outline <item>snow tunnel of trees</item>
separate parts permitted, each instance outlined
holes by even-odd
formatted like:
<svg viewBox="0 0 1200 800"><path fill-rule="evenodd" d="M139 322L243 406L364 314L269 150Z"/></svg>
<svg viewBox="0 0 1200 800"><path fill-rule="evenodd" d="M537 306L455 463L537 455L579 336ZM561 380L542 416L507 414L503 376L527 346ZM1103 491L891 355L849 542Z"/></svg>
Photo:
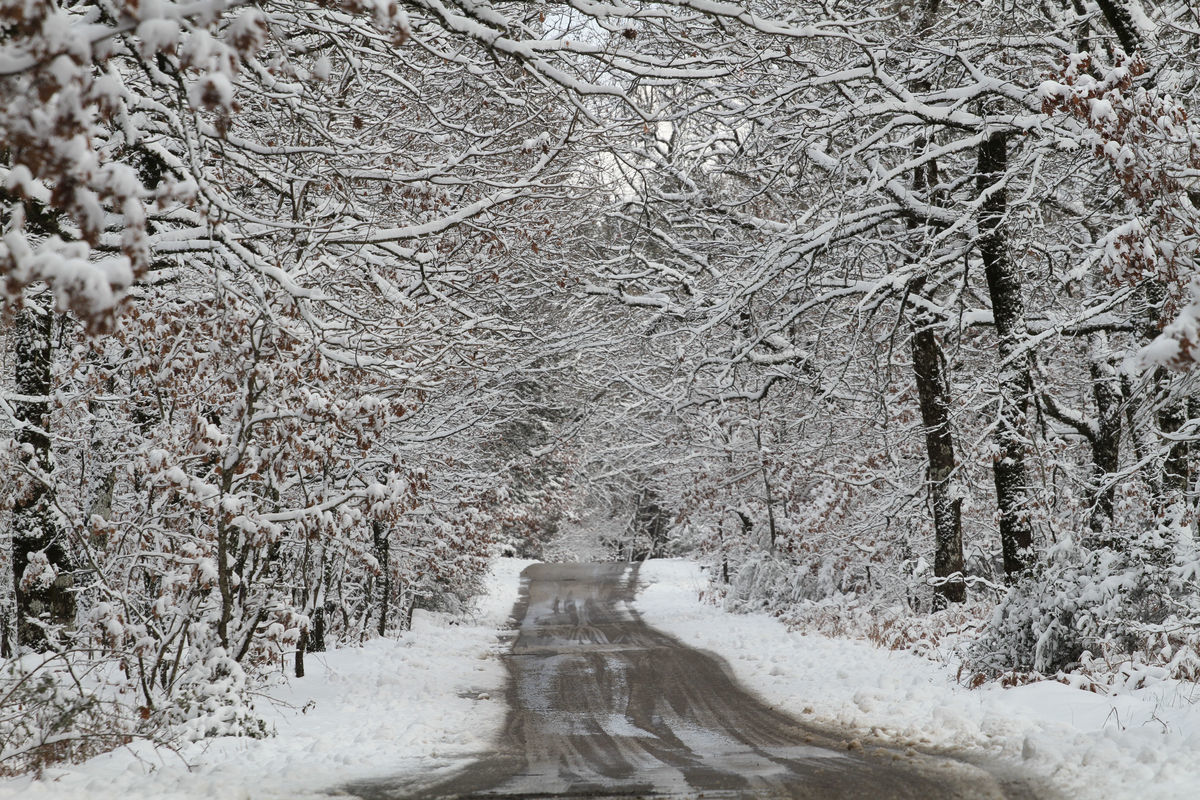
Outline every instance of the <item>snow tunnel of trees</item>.
<svg viewBox="0 0 1200 800"><path fill-rule="evenodd" d="M568 532L604 520L609 558L689 553L712 564L716 591L736 607L773 609L796 624L854 632L896 646L971 627L966 661L979 680L1151 664L1183 678L1200 674L1200 556L1196 550L1200 332L1200 10L1182 0L824 0L807 4L777 0L0 0L0 241L4 310L0 328L0 702L23 711L0 718L0 772L87 754L135 736L263 735L245 695L257 675L310 650L405 631L414 609L461 607L495 555L560 556Z"/></svg>

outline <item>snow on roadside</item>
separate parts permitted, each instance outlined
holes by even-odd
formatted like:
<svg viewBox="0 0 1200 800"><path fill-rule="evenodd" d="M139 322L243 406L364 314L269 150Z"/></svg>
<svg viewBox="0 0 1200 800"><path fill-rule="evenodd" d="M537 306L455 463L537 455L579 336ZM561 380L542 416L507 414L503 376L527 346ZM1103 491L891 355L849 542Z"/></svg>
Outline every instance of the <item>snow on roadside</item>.
<svg viewBox="0 0 1200 800"><path fill-rule="evenodd" d="M517 597L521 569L533 562L500 558L492 569L474 615L461 621L447 615L415 612L412 632L399 639L371 640L362 647L346 647L306 657L307 677L272 686L256 708L277 731L277 736L263 740L227 738L202 741L174 753L138 743L92 759L82 764L48 770L40 781L28 777L0 780L0 798L83 800L193 800L216 797L234 800L322 797L331 788L350 781L403 774L425 774L488 750L507 713L503 689L506 678L498 653L497 629L504 627Z"/></svg>
<svg viewBox="0 0 1200 800"><path fill-rule="evenodd" d="M998 759L1045 778L1070 798L1165 800L1200 798L1200 686L1170 680L1120 695L1102 696L1049 681L1008 689L993 685L971 691L958 683L954 667L933 662L910 653L881 649L867 642L795 633L769 614L730 614L702 599L708 576L693 562L673 559L648 561L641 566L637 609L647 623L692 646L721 655L741 682L773 705L809 721L859 729L882 739Z"/></svg>

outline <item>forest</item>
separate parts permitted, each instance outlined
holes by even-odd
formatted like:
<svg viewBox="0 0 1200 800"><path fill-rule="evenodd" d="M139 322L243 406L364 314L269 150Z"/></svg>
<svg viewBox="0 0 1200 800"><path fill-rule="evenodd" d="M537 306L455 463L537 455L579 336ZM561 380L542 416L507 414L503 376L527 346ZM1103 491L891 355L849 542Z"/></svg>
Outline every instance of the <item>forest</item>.
<svg viewBox="0 0 1200 800"><path fill-rule="evenodd" d="M494 557L563 558L562 532L602 519L613 560L686 553L711 565L712 595L733 608L772 611L793 626L914 651L953 638L970 684L1053 678L1086 686L1200 676L1200 555L1196 539L1200 442L1200 158L1200 8L1186 0L183 0L0 0L0 355L0 774L14 775L130 742L268 735L249 698L261 673L302 668L303 654L406 632L415 609L465 609Z"/></svg>

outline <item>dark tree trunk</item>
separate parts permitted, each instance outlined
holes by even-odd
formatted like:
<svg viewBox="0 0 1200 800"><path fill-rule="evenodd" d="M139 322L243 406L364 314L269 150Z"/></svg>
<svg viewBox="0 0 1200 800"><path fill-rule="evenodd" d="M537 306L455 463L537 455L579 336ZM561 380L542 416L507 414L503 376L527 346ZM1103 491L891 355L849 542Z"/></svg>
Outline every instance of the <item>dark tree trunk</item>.
<svg viewBox="0 0 1200 800"><path fill-rule="evenodd" d="M995 431L998 451L993 467L999 514L999 523L1005 576L1011 581L1030 564L1033 539L1032 527L1028 514L1028 490L1026 466L1025 419L1032 384L1029 354L1020 352L1026 333L1020 276L1009 255L1003 220L1006 210L1006 188L996 186L1007 170L1007 133L990 134L978 147L977 190L980 194L989 193L981 205L978 245L983 263L999 342L998 409Z"/></svg>
<svg viewBox="0 0 1200 800"><path fill-rule="evenodd" d="M381 595L379 601L380 609L379 613L378 632L380 636L386 635L386 630L391 590L389 560L389 540L388 531L381 522L372 522L373 543L376 557L381 569Z"/></svg>
<svg viewBox="0 0 1200 800"><path fill-rule="evenodd" d="M1076 35L1076 52L1083 53L1089 52L1091 48L1090 33L1091 35L1091 27L1088 19L1089 15L1087 9L1082 0L1071 0L1071 8L1075 12L1077 19L1081 20Z"/></svg>
<svg viewBox="0 0 1200 800"><path fill-rule="evenodd" d="M1163 374L1157 382L1163 390L1168 400L1158 412L1158 425L1161 432L1167 439L1167 452L1162 471L1162 485L1165 502L1169 503L1184 495L1190 484L1190 452L1189 442L1185 439L1171 441L1170 436L1177 433L1187 421L1188 414L1184 398L1175 396L1171 391L1170 376Z"/></svg>
<svg viewBox="0 0 1200 800"><path fill-rule="evenodd" d="M230 649L230 640L229 629L233 614L233 582L229 554L229 533L226 525L220 521L217 526L217 558L218 588L220 600L220 613L218 619L218 635L221 645L228 653Z"/></svg>
<svg viewBox="0 0 1200 800"><path fill-rule="evenodd" d="M12 540L18 644L42 651L48 646L44 630L31 620L39 619L43 622L69 622L73 609L64 582L70 569L52 513L52 494L38 477L21 476L13 508L13 531ZM53 321L47 292L35 298L29 298L25 307L18 312L14 331L15 383L17 394L42 398L49 395ZM23 464L33 471L48 474L53 467L48 427L49 410L47 401L31 400L14 403L16 420L26 424L17 433L17 441L32 448L32 454L22 456ZM51 565L59 568L60 577L52 582L34 581L27 584L22 579L31 559L43 553Z"/></svg>
<svg viewBox="0 0 1200 800"><path fill-rule="evenodd" d="M1106 20L1115 33L1125 53L1131 55L1138 51L1141 46L1141 38L1130 11L1123 0L1097 0L1097 4L1101 10Z"/></svg>
<svg viewBox="0 0 1200 800"><path fill-rule="evenodd" d="M326 648L325 639L325 616L323 606L318 606L312 615L313 627L312 635L307 648L309 652L325 652Z"/></svg>
<svg viewBox="0 0 1200 800"><path fill-rule="evenodd" d="M956 466L949 411L950 403L949 387L943 369L943 357L940 345L932 328L920 320L915 322L911 341L913 368L917 386L928 459L927 485L935 533L934 575L944 581L936 586L935 606L942 607L951 602L960 603L966 600L961 527L961 499L954 490L953 476ZM945 580L956 575L958 580Z"/></svg>
<svg viewBox="0 0 1200 800"><path fill-rule="evenodd" d="M961 526L961 499L955 490L953 480L956 464L950 416L951 402L949 384L945 374L943 352L932 325L934 321L920 306L910 305L912 336L910 342L914 374L925 436L928 466L926 482L935 538L934 574L939 580L935 587L934 608L941 609L952 603L963 603L966 598ZM914 169L913 188L919 194L925 194L929 204L937 203L938 172L936 159ZM913 281L908 291L919 297L925 297L926 276L922 275ZM928 4L924 27L930 26L937 9L937 2ZM928 141L922 136L916 145L919 153L925 150ZM917 231L921 223L913 219L909 231ZM914 240L912 251L917 252L921 243Z"/></svg>
<svg viewBox="0 0 1200 800"><path fill-rule="evenodd" d="M1121 383L1108 354L1107 336L1102 332L1091 335L1091 354L1089 366L1093 396L1097 411L1097 420L1092 444L1095 487L1090 525L1098 544L1111 544L1106 533L1112 527L1116 486L1108 485L1109 478L1119 470L1122 393Z"/></svg>
<svg viewBox="0 0 1200 800"><path fill-rule="evenodd" d="M768 522L769 544L769 553L774 554L776 547L778 535L777 530L777 526L774 509L774 502L772 486L766 469L764 467L760 470L764 486L764 498L767 512Z"/></svg>
<svg viewBox="0 0 1200 800"><path fill-rule="evenodd" d="M308 642L309 635L307 626L301 628L301 631L295 656L295 678L303 678L305 675L304 657Z"/></svg>
<svg viewBox="0 0 1200 800"><path fill-rule="evenodd" d="M407 607L405 614L404 627L404 631L410 631L412 628L413 617L416 606L417 599L416 595L409 595Z"/></svg>
<svg viewBox="0 0 1200 800"><path fill-rule="evenodd" d="M40 652L50 646L41 624L69 624L74 620L75 600L70 588L72 566L54 516L52 492L42 480L28 475L21 475L12 510L12 558L15 589L17 643ZM32 452L21 457L31 473L49 475L53 465L49 429L49 405L45 399L50 394L53 318L48 290L29 298L16 317L13 336L16 392L30 399L14 402L16 420L23 425L17 432L17 442L30 447ZM51 580L45 570L29 581L22 580L32 560L41 560L42 555L58 575Z"/></svg>
<svg viewBox="0 0 1200 800"><path fill-rule="evenodd" d="M750 516L743 511L739 509L734 512L739 518L741 525L743 542L749 542L753 528L753 524Z"/></svg>
<svg viewBox="0 0 1200 800"><path fill-rule="evenodd" d="M760 476L762 480L764 489L764 501L767 513L769 552L773 555L776 549L778 534L778 530L775 512L774 494L762 442L762 403L760 398L758 404L754 427L755 444ZM666 534L666 525L664 521L663 528L663 538L665 543Z"/></svg>

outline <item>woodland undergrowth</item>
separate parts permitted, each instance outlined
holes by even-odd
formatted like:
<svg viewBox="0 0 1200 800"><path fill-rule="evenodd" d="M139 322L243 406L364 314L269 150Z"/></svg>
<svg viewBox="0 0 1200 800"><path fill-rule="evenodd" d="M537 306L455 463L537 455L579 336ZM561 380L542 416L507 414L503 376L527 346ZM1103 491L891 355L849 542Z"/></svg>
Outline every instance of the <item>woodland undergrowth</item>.
<svg viewBox="0 0 1200 800"><path fill-rule="evenodd" d="M1049 550L1049 559L1006 588L978 580L967 602L931 611L928 580L918 576L896 581L890 591L844 592L828 585L819 593L787 557L762 553L741 564L728 585L714 569L707 597L735 612L770 612L793 631L868 641L881 648L907 652L953 668L959 682L972 688L992 684L1011 686L1051 679L1092 693L1113 694L1138 690L1166 680L1196 682L1200 677L1200 595L1195 582L1197 562L1166 555L1153 531L1139 540L1144 545L1119 552L1106 548L1091 549L1068 537Z"/></svg>

